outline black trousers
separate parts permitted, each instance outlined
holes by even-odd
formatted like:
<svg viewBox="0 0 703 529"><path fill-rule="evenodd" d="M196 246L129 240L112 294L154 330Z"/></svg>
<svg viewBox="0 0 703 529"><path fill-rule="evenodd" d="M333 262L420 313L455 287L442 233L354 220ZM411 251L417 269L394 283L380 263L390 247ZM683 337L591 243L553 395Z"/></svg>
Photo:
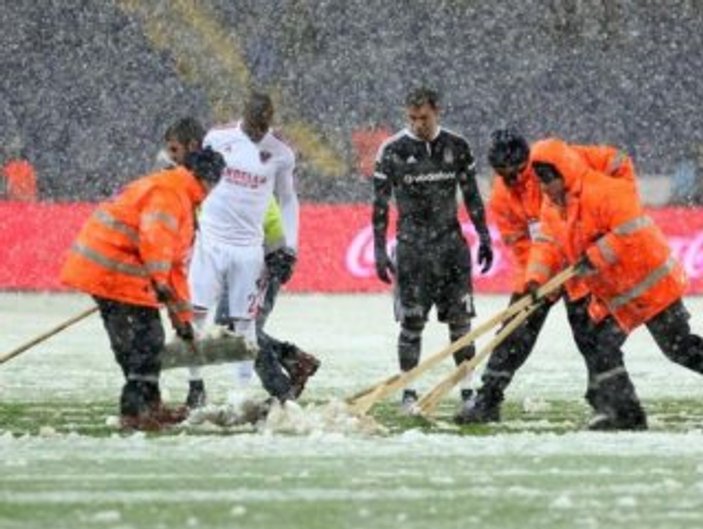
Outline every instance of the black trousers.
<svg viewBox="0 0 703 529"><path fill-rule="evenodd" d="M646 323L648 330L661 350L670 360L703 375L703 339L699 336L691 333L689 322L690 315L680 299L671 305Z"/></svg>
<svg viewBox="0 0 703 529"><path fill-rule="evenodd" d="M504 392L512 380L515 373L525 362L533 349L539 334L553 305L554 301L545 301L518 327L496 348L490 356L482 377L483 386L480 391L490 396L492 400L502 401ZM516 302L523 294L513 293L509 301L509 306Z"/></svg>
<svg viewBox="0 0 703 529"><path fill-rule="evenodd" d="M165 335L158 309L124 303L95 296L115 359L120 366L126 379L122 392L120 403L121 414L134 415L147 412L161 400L158 385L161 367L159 357L165 343Z"/></svg>
<svg viewBox="0 0 703 529"><path fill-rule="evenodd" d="M623 353L621 348L626 339L626 334L620 329L611 317L597 324L592 321L588 313L588 297L574 301L565 300L567 315L575 343L584 360L588 375L588 385L585 397L589 404L597 411L616 409L623 409L623 414L639 413L639 403L623 362ZM533 349L539 334L554 303L547 301L542 305L497 348L490 357L482 378L483 385L479 392L483 397L496 403L502 401L504 391L510 383L515 373L524 363ZM521 294L512 294L510 304L521 298ZM616 395L612 391L624 393L620 396Z"/></svg>
<svg viewBox="0 0 703 529"><path fill-rule="evenodd" d="M623 331L613 318L609 317L598 323L592 321L588 313L588 299L575 306L569 314L569 318L577 345L584 358L589 376L589 385L585 398L597 413L608 416L613 426L619 429L639 429L647 427L647 419L624 363L623 345L628 335ZM576 318L575 323L571 319Z"/></svg>

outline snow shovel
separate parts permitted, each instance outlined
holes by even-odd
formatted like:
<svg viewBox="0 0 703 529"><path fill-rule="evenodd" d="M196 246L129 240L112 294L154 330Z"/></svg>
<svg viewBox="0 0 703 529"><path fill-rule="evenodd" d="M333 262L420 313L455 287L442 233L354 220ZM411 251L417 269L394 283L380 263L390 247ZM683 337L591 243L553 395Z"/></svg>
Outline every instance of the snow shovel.
<svg viewBox="0 0 703 529"><path fill-rule="evenodd" d="M359 415L363 415L373 406L391 394L405 387L420 376L460 349L469 345L496 326L508 320L533 304L531 295L525 295L514 303L451 344L420 363L414 368L406 372L398 373L351 396L346 401L350 411ZM559 289L564 283L576 275L575 266L570 266L556 275L539 288L537 292L538 299L548 295Z"/></svg>
<svg viewBox="0 0 703 529"><path fill-rule="evenodd" d="M506 324L496 335L480 352L470 359L464 361L451 373L427 393L421 397L417 403L417 409L420 415L427 416L431 414L444 396L458 383L466 377L471 372L487 357L521 324L532 314L539 304L535 303L522 311Z"/></svg>
<svg viewBox="0 0 703 529"><path fill-rule="evenodd" d="M98 306L94 306L74 316L48 331L38 336L0 357L0 364L4 363L40 343L57 334L63 330L93 314L98 311Z"/></svg>

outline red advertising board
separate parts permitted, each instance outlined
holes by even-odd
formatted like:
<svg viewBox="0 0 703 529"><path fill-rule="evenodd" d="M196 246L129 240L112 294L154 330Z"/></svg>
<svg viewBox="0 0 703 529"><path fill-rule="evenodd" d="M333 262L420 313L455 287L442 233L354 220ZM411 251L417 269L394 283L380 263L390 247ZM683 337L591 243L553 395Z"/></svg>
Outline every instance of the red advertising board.
<svg viewBox="0 0 703 529"><path fill-rule="evenodd" d="M373 241L370 220L370 206L357 204L339 205L302 205L300 256L298 269L286 289L297 292L373 292L387 290L387 286L376 279L373 262ZM0 204L0 289L25 290L61 290L58 274L62 258L86 217L94 209L94 204L25 204L6 202ZM691 280L690 293L703 293L703 209L664 208L647 211L664 231L676 256L683 264ZM491 226L494 243L495 259L493 268L486 274L475 273L475 290L479 292L506 292L510 287L510 265L506 250L500 242L495 227ZM476 239L470 222L464 219L463 224L465 233L475 253ZM389 245L394 244L392 232L389 237Z"/></svg>

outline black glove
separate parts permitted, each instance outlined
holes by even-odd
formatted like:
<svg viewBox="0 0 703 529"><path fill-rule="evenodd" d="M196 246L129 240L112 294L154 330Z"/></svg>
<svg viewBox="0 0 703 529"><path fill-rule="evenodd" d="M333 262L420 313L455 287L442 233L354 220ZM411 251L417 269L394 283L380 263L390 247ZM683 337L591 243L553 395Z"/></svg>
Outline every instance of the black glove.
<svg viewBox="0 0 703 529"><path fill-rule="evenodd" d="M294 249L284 247L267 254L265 258L266 265L270 275L278 278L283 285L288 282L292 276L297 259L297 256Z"/></svg>
<svg viewBox="0 0 703 529"><path fill-rule="evenodd" d="M481 273L483 274L487 272L491 267L493 262L493 254L491 241L490 236L481 236L480 241L478 252L478 263L481 267Z"/></svg>
<svg viewBox="0 0 703 529"><path fill-rule="evenodd" d="M156 297L159 302L164 304L168 304L169 302L173 301L175 297L173 291L169 285L162 283L153 282L152 284L155 291Z"/></svg>
<svg viewBox="0 0 703 529"><path fill-rule="evenodd" d="M574 266L577 276L585 276L590 274L597 270L596 268L591 262L586 254L584 254L575 262Z"/></svg>
<svg viewBox="0 0 703 529"><path fill-rule="evenodd" d="M377 277L382 281L389 284L391 283L391 274L395 276L395 267L386 250L385 243L383 245L377 244L375 246L375 264Z"/></svg>
<svg viewBox="0 0 703 529"><path fill-rule="evenodd" d="M179 322L175 327L175 331L177 336L183 340L189 342L193 342L195 338L194 328L190 322Z"/></svg>
<svg viewBox="0 0 703 529"><path fill-rule="evenodd" d="M543 301L543 298L539 297L538 291L541 286L537 281L531 280L525 285L526 293L530 295L533 304Z"/></svg>

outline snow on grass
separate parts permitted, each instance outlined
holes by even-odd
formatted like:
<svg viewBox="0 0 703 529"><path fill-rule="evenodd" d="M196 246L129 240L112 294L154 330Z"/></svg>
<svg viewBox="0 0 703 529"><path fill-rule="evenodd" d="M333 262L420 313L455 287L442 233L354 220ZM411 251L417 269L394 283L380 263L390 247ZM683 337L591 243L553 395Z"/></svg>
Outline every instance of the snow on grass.
<svg viewBox="0 0 703 529"><path fill-rule="evenodd" d="M459 429L449 422L459 396L453 393L441 404L434 424L397 416L395 401L376 408L368 424L346 413L340 399L396 371L396 328L391 316L391 300L386 296L283 296L268 330L320 356L324 363L306 391L304 403L275 409L264 423L239 428L225 427L207 418L162 435L121 434L116 431L116 401L122 383L98 317L85 321L0 367L0 528L154 527L339 528L367 527L416 529L472 527L511 529L578 528L703 528L703 380L666 360L645 332L637 331L626 343L626 362L650 416L650 432L591 433L581 430L589 414L582 401L586 381L583 363L576 352L561 306L552 312L532 357L514 379L504 410L505 423L494 426ZM85 296L0 294L0 331L9 350L82 310L90 302ZM214 410L223 410L233 375L226 366L204 370ZM186 395L187 375L181 369L163 373L164 398L176 403ZM425 354L444 348L447 329L430 322L425 340ZM505 296L478 296L480 320L505 307ZM703 298L691 298L692 327L703 332ZM418 386L423 392L452 367L448 364L433 371Z"/></svg>

